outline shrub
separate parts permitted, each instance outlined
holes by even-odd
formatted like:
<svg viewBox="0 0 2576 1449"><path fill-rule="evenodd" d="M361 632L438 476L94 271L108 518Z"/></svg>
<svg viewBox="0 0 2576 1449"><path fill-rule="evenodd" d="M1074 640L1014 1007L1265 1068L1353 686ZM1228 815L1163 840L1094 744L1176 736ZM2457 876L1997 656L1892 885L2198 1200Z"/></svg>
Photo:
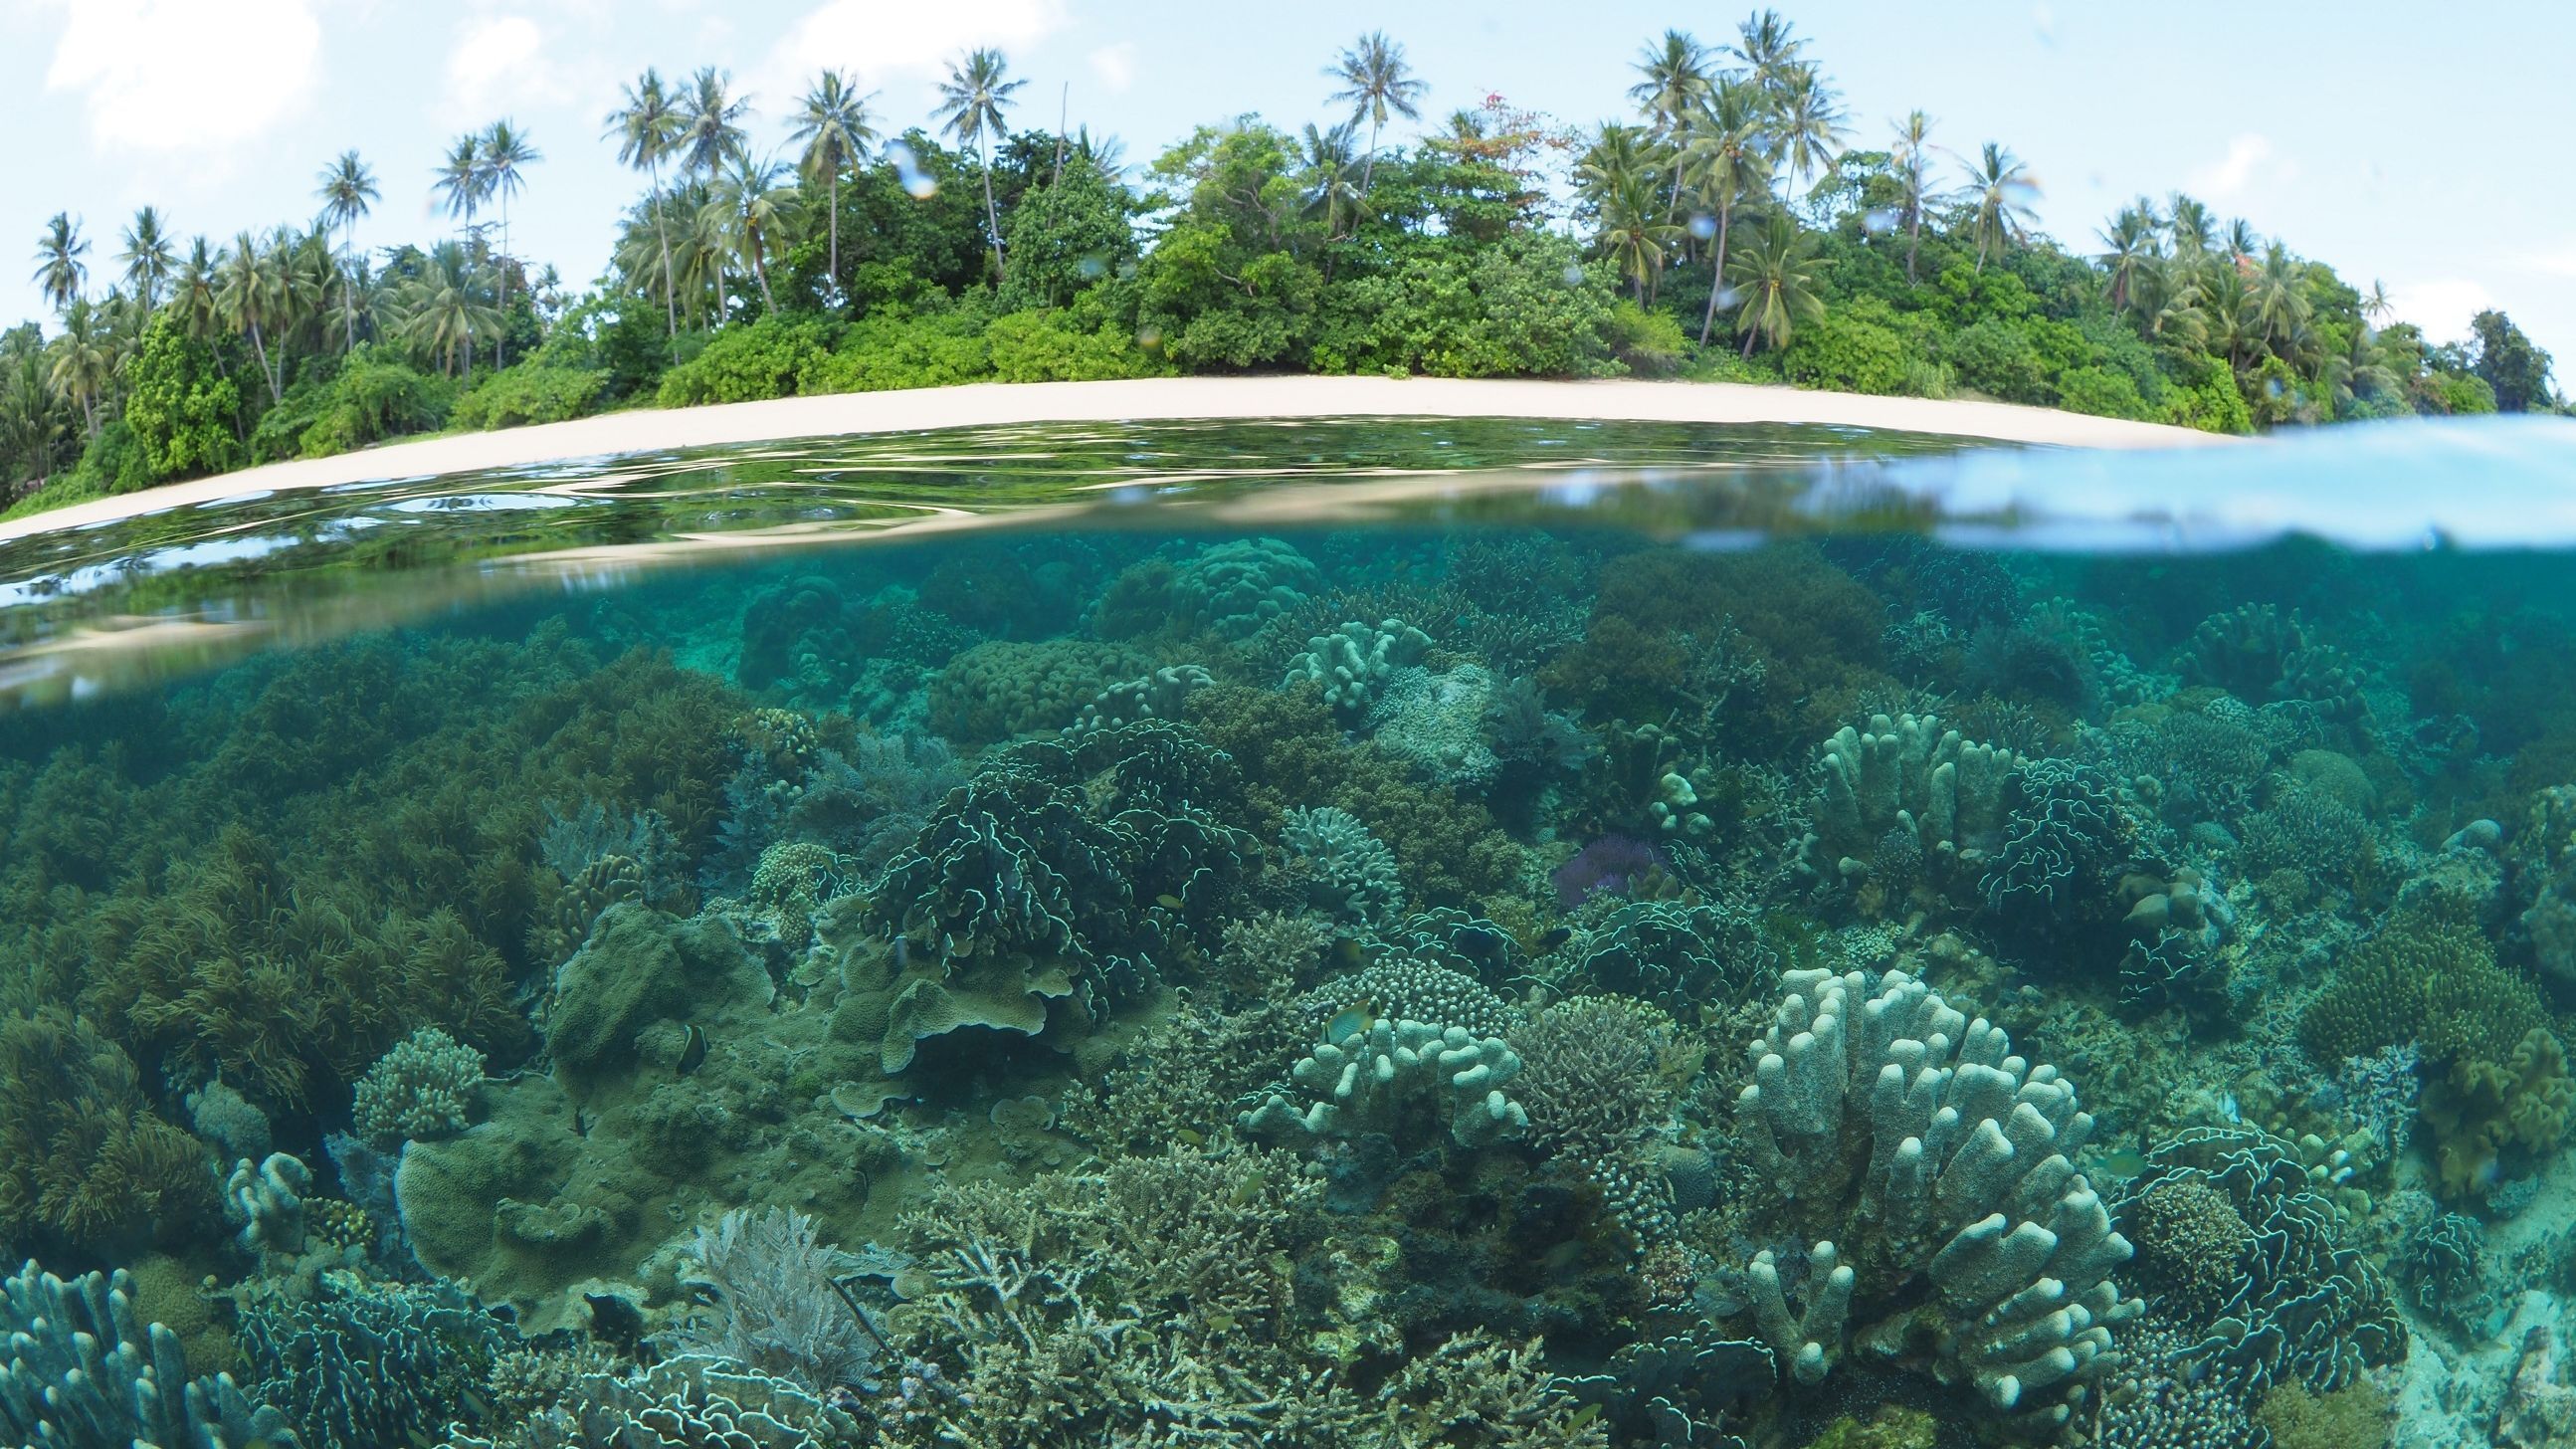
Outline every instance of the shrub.
<svg viewBox="0 0 2576 1449"><path fill-rule="evenodd" d="M360 448L393 436L435 429L444 423L454 403L455 387L449 380L429 375L363 347L352 354L336 376L320 390L318 416L298 437L297 452L302 457L317 457Z"/></svg>
<svg viewBox="0 0 2576 1449"><path fill-rule="evenodd" d="M1149 376L1168 370L1137 346L1132 331L1109 319L1085 330L1082 318L1070 309L1046 308L1015 312L995 319L984 333L992 375L1004 382L1071 381Z"/></svg>
<svg viewBox="0 0 2576 1449"><path fill-rule="evenodd" d="M797 390L809 394L929 387L981 380L992 373L982 311L976 309L954 308L914 315L893 309L882 310L848 327L834 351L810 355L799 370Z"/></svg>
<svg viewBox="0 0 2576 1449"><path fill-rule="evenodd" d="M244 451L233 430L241 399L235 382L220 373L211 347L187 335L172 312L158 315L146 326L140 349L128 368L132 386L125 405L125 419L133 428L141 469L149 482L221 472L240 463Z"/></svg>
<svg viewBox="0 0 2576 1449"><path fill-rule="evenodd" d="M1622 299L1612 307L1605 326L1605 338L1613 356L1635 374L1651 376L1668 375L1678 369L1690 345L1682 328L1668 312L1648 312L1630 300Z"/></svg>
<svg viewBox="0 0 2576 1449"><path fill-rule="evenodd" d="M1790 378L1801 385L1860 393L1893 394L1904 390L1909 349L1898 333L1867 315L1873 311L1884 317L1885 305L1857 302L1795 332L1783 363Z"/></svg>
<svg viewBox="0 0 2576 1449"><path fill-rule="evenodd" d="M2040 355L2029 334L2017 325L1989 317L1961 329L1950 338L1942 358L1962 385L1996 398L2012 402L2037 403L2045 400L2043 368Z"/></svg>
<svg viewBox="0 0 2576 1449"><path fill-rule="evenodd" d="M2059 406L2070 411L2106 417L2144 419L2153 417L2128 374L2093 366L2070 369L2059 378Z"/></svg>
<svg viewBox="0 0 2576 1449"><path fill-rule="evenodd" d="M601 371L529 362L484 377L458 400L449 419L453 426L472 431L560 421L582 416L590 411L608 378Z"/></svg>
<svg viewBox="0 0 2576 1449"><path fill-rule="evenodd" d="M801 376L829 353L828 325L818 319L790 319L772 315L721 329L697 356L665 372L655 398L660 406L675 407L769 399L796 394Z"/></svg>

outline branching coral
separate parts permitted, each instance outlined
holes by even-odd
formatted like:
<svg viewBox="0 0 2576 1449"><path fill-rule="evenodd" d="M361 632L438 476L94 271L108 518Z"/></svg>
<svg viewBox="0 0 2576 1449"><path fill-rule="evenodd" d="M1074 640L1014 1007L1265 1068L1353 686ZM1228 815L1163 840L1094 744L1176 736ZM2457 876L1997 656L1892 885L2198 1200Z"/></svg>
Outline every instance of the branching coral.
<svg viewBox="0 0 2576 1449"><path fill-rule="evenodd" d="M469 1124L473 1094L484 1078L485 1062L482 1054L434 1028L423 1028L391 1049L371 1067L356 1085L352 1110L353 1124L360 1139L377 1148L398 1147L403 1141L450 1136Z"/></svg>
<svg viewBox="0 0 2576 1449"><path fill-rule="evenodd" d="M1345 1023L1292 1069L1293 1081L1319 1097L1301 1113L1276 1091L1240 1119L1245 1130L1261 1134L1298 1133L1318 1137L1370 1134L1417 1136L1423 1124L1444 1123L1455 1141L1470 1148L1521 1136L1529 1126L1527 1112L1501 1089L1521 1069L1518 1057L1501 1038L1477 1036L1463 1027L1381 1017L1366 1023Z"/></svg>
<svg viewBox="0 0 2576 1449"><path fill-rule="evenodd" d="M139 1322L131 1305L132 1283L121 1271L112 1278L95 1273L67 1282L29 1264L0 1284L0 1331L5 1331L9 1357L0 1366L0 1426L18 1443L76 1449L217 1449L261 1443L292 1449L297 1441L283 1414L246 1396L227 1373L191 1381L178 1337L164 1326Z"/></svg>
<svg viewBox="0 0 2576 1449"><path fill-rule="evenodd" d="M700 1227L688 1249L694 1266L685 1279L711 1300L700 1318L681 1329L674 1340L685 1349L706 1353L794 1383L819 1396L874 1385L875 1341L833 1291L832 1280L846 1270L846 1256L820 1241L815 1220L792 1209L772 1207L756 1214L744 1208L728 1212L712 1230Z"/></svg>
<svg viewBox="0 0 2576 1449"><path fill-rule="evenodd" d="M315 1295L305 1302L271 1293L254 1296L241 1313L241 1336L255 1379L251 1393L285 1413L310 1449L366 1449L411 1441L434 1426L478 1427L486 1421L485 1388L496 1356L518 1339L506 1322L476 1307L451 1285L427 1287L368 1282L341 1271L325 1275Z"/></svg>
<svg viewBox="0 0 2576 1449"><path fill-rule="evenodd" d="M1907 901L1902 887L1918 875L1934 893L1976 880L1985 863L2005 842L2010 806L2009 778L2022 761L2010 751L1966 741L1932 717L1874 715L1865 731L1847 726L1824 743L1819 756L1820 791L1814 813L1814 829L1802 846L1803 864L1813 876L1855 892L1882 913L1894 912Z"/></svg>
<svg viewBox="0 0 2576 1449"><path fill-rule="evenodd" d="M1981 1019L1972 1022L1920 982L1893 970L1876 979L1806 969L1785 974L1789 992L1752 1055L1750 1083L1739 1098L1740 1131L1757 1170L1781 1192L1781 1226L1810 1245L1798 1265L1765 1248L1748 1268L1754 1320L1800 1384L1821 1383L1840 1359L1856 1302L1889 1316L1857 1325L1854 1335L1883 1355L1921 1355L1938 1378L1971 1387L2010 1423L2045 1437L2071 1419L2113 1345L2111 1327L2137 1311L2109 1277L2132 1255L2099 1196L2072 1164L2094 1125L2056 1069L2012 1055L2005 1035ZM1806 1270L1801 1305L1790 1304L1797 1268Z"/></svg>
<svg viewBox="0 0 2576 1449"><path fill-rule="evenodd" d="M1397 618L1387 618L1375 626L1348 621L1331 633L1309 638L1306 651L1291 660L1284 683L1294 685L1303 682L1319 686L1325 703L1347 719L1366 720L1399 671L1419 663L1432 644L1427 634Z"/></svg>
<svg viewBox="0 0 2576 1449"><path fill-rule="evenodd" d="M1301 881L1310 904L1346 921L1362 924L1382 922L1403 909L1404 897L1393 855L1355 816L1334 806L1292 810L1285 823L1282 840L1291 874Z"/></svg>

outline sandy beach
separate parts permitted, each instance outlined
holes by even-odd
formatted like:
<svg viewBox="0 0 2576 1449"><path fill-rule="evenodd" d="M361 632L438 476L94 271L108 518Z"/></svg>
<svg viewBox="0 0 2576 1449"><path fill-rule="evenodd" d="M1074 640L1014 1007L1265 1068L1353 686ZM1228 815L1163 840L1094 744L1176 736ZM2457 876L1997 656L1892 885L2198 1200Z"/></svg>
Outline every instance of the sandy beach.
<svg viewBox="0 0 2576 1449"><path fill-rule="evenodd" d="M1137 420L1403 416L1465 416L1725 424L1776 423L1845 426L2075 448L2138 449L2222 445L2241 441L2191 430L2010 404L1874 396L1733 384L1622 380L1597 382L1282 376L960 386L783 399L685 409L629 411L560 423L402 443L328 458L278 463L78 504L0 523L0 541L261 491L308 488L700 446L974 426L1109 418Z"/></svg>

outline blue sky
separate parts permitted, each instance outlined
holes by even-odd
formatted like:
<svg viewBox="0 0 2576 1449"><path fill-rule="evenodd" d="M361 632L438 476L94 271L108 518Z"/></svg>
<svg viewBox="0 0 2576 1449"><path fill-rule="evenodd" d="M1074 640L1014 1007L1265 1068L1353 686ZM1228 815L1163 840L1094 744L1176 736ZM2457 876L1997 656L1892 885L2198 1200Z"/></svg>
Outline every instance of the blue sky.
<svg viewBox="0 0 2576 1449"><path fill-rule="evenodd" d="M597 137L619 83L650 63L670 73L718 63L758 94L757 140L778 143L787 102L819 65L855 68L896 130L926 116L939 61L966 45L1000 44L1026 79L1018 121L1051 128L1064 98L1073 123L1122 136L1138 163L1194 125L1251 109L1292 126L1326 114L1321 67L1360 30L1385 28L1431 84L1425 122L1495 92L1569 122L1593 123L1622 109L1633 56L1668 24L1717 40L1732 32L1738 8L1595 0L1580 4L1304 3L1262 6L1157 0L739 0L725 5L662 0L0 0L0 116L18 137L0 176L0 238L17 238L14 267L0 275L0 320L39 314L31 253L44 218L64 208L85 218L100 284L114 270L115 234L139 203L160 203L185 238L310 215L314 173L352 145L376 168L385 196L358 239L374 246L438 233L427 189L437 152L454 133L507 114L532 133L545 156L511 215L516 249L583 282L605 264L613 216L641 188ZM2567 159L2576 105L2561 68L2576 48L2576 6L2368 4L2246 6L2174 0L2150 8L2061 0L1851 0L1783 6L1846 96L1859 142L1883 140L1889 119L1918 104L1939 118L1936 139L1964 152L1991 138L2017 149L2041 179L2043 228L2081 248L2122 199L2184 187L2366 285L2375 276L2435 337L2459 336L2477 306L2501 305L2576 372L2576 189Z"/></svg>

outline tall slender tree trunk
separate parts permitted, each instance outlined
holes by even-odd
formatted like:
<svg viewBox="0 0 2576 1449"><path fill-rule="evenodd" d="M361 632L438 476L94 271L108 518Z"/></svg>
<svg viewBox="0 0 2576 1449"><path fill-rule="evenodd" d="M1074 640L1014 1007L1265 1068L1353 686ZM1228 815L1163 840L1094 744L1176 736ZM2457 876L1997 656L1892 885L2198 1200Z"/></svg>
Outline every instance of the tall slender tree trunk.
<svg viewBox="0 0 2576 1449"><path fill-rule="evenodd" d="M837 295L838 289L837 279L838 191L839 173L836 167L830 180L828 205L830 209L827 267L827 280Z"/></svg>
<svg viewBox="0 0 2576 1449"><path fill-rule="evenodd" d="M1370 188L1372 178L1375 153L1379 137L1379 124L1373 119L1369 151L1364 160L1361 199L1365 200Z"/></svg>
<svg viewBox="0 0 2576 1449"><path fill-rule="evenodd" d="M1909 231L1909 246L1907 258L1907 274L1909 286L1918 285L1916 268L1921 222L1921 209L1918 204L1914 209Z"/></svg>
<svg viewBox="0 0 2576 1449"><path fill-rule="evenodd" d="M494 263L499 282L499 309L501 316L495 332L495 371L506 368L504 353L507 327L509 238L506 191L501 199L502 224L504 229L504 240L500 255Z"/></svg>
<svg viewBox="0 0 2576 1449"><path fill-rule="evenodd" d="M663 200L658 181L658 160L650 168L652 180L654 216L661 256L661 274L666 305L666 335L670 343L674 366L679 361L676 337L676 307L671 255L664 215Z"/></svg>
<svg viewBox="0 0 2576 1449"><path fill-rule="evenodd" d="M763 298L765 314L775 316L777 311L766 270L763 241L757 228L751 228L748 232L753 270Z"/></svg>
<svg viewBox="0 0 2576 1449"><path fill-rule="evenodd" d="M1714 316L1723 287L1723 272L1728 246L1728 233L1731 220L1732 197L1720 206L1719 223L1710 291L1699 340L1702 347L1707 344L1712 333Z"/></svg>
<svg viewBox="0 0 2576 1449"><path fill-rule="evenodd" d="M272 407L281 400L281 390L276 377L271 374L261 332L256 319L248 321L248 327L262 374L263 382L267 384L272 395Z"/></svg>
<svg viewBox="0 0 2576 1449"><path fill-rule="evenodd" d="M989 137L984 142L983 168L983 186L988 212L988 222L996 264L996 278L997 286L1006 280L1006 266L991 178L991 153Z"/></svg>
<svg viewBox="0 0 2576 1449"><path fill-rule="evenodd" d="M354 290L356 279L354 266L350 266L343 280L344 314L344 356L354 352ZM354 223L344 233L344 254L350 253L354 242Z"/></svg>

